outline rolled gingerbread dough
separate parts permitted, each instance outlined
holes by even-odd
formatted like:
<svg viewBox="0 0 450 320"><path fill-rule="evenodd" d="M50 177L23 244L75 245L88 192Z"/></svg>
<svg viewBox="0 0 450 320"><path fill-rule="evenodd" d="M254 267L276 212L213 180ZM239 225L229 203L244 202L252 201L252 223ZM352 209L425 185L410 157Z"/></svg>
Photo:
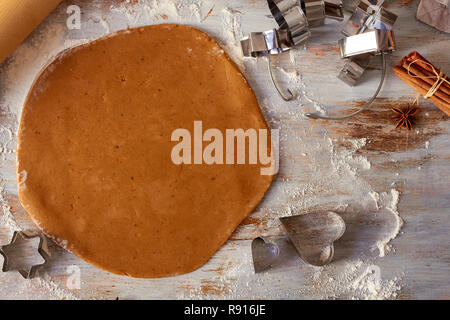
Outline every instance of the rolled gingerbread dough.
<svg viewBox="0 0 450 320"><path fill-rule="evenodd" d="M202 121L203 129L214 128L224 131L228 128L268 129L254 94L243 76L215 41L206 34L192 27L166 24L129 30L65 51L44 70L33 85L23 110L19 131L17 155L17 170L20 202L44 232L67 249L88 262L110 272L136 277L161 277L187 273L200 267L223 245L241 221L253 211L271 184L273 176L260 175L261 164L174 164L170 154L176 142L171 141L171 135L176 128L185 128L193 132L194 121Z"/></svg>

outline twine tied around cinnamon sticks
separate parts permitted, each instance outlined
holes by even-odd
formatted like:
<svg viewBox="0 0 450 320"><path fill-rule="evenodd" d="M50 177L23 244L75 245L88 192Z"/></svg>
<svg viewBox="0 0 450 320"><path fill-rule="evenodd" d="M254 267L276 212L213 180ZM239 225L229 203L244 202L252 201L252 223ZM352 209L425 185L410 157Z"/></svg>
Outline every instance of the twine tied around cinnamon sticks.
<svg viewBox="0 0 450 320"><path fill-rule="evenodd" d="M436 78L436 82L432 85L428 91L424 96L425 99L427 99L434 95L439 89L441 85L445 82L449 84L450 84L450 80L449 82L446 78L446 75L441 71L438 73L432 64L428 62L421 59L417 59L411 62L410 62L407 68L408 75L412 77L424 79L429 79ZM415 75L410 73L410 66L419 61L429 66L430 66L435 76L423 76Z"/></svg>

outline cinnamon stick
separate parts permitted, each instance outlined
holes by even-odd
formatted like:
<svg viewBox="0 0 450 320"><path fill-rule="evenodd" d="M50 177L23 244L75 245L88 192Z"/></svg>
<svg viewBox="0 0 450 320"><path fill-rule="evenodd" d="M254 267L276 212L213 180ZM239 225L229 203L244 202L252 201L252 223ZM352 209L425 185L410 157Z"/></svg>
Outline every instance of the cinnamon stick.
<svg viewBox="0 0 450 320"><path fill-rule="evenodd" d="M441 70L435 66L429 61L419 53L417 51L413 51L404 58L408 59L411 62L417 60L417 62L416 63L425 69L430 69L430 66L426 64L428 63L431 64L439 74L441 71Z"/></svg>
<svg viewBox="0 0 450 320"><path fill-rule="evenodd" d="M449 78L445 75L441 74L441 71L433 65L421 55L417 51L413 51L401 60L399 64L393 68L394 73L402 80L415 89L424 96L426 95L435 84L438 79L436 72L437 72L439 76L448 80ZM432 103L448 115L450 116L450 84L444 81L429 99Z"/></svg>
<svg viewBox="0 0 450 320"><path fill-rule="evenodd" d="M402 65L403 67L406 71L408 73L408 67L410 72L409 73L415 76L421 76L419 77L412 77L408 74L413 79L418 80L418 83L421 83L421 86L428 89L427 93L437 80L436 77L432 78L428 78L427 79L428 75L422 72L413 66L414 65L409 66L409 64L404 62ZM450 94L450 89L443 87L444 83L443 83L435 93L438 97L450 104L450 95L446 92L447 90Z"/></svg>
<svg viewBox="0 0 450 320"><path fill-rule="evenodd" d="M436 76L429 64L432 64L425 58L416 51L412 51L407 57L402 58L410 64L413 62L415 63L412 65L416 65L431 76ZM445 82L441 85L450 89L450 84ZM439 74L441 73L441 70L437 68L433 65L435 71ZM449 80L449 77L444 75L445 80Z"/></svg>
<svg viewBox="0 0 450 320"><path fill-rule="evenodd" d="M394 73L402 80L418 91L418 92L424 96L426 95L429 89L424 89L424 87L420 86L417 81L414 80L417 78L412 78L403 67L402 67L397 66L393 68ZM450 104L449 104L435 95L434 95L429 98L428 98L434 105L440 109L445 113L450 116Z"/></svg>
<svg viewBox="0 0 450 320"><path fill-rule="evenodd" d="M415 67L414 63L412 65L406 61L405 60L402 64L402 65L407 71L409 67L409 69L410 73L414 75L422 77L422 79L432 86L436 82L436 78L435 74L427 70L425 70L419 67ZM440 88L448 97L450 99L450 85L449 85L445 82L444 81L440 87ZM450 104L450 100L448 101Z"/></svg>

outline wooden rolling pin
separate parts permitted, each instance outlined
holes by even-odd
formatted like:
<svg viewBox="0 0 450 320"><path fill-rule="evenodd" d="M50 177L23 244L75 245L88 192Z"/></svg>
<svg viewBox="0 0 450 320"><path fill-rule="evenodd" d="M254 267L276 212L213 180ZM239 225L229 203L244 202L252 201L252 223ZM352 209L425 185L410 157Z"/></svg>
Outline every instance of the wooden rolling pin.
<svg viewBox="0 0 450 320"><path fill-rule="evenodd" d="M36 28L61 1L62 0L0 0L0 63L4 61L25 38Z"/></svg>

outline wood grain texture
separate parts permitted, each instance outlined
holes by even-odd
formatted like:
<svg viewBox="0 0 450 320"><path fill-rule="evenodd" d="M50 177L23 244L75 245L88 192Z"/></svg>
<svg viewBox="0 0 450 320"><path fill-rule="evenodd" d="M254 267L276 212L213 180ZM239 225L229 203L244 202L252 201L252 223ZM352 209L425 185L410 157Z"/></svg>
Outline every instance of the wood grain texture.
<svg viewBox="0 0 450 320"><path fill-rule="evenodd" d="M288 58L290 64L280 60L280 66L289 71L299 71L301 82L292 79L284 84L292 86L301 95L294 103L285 103L277 95L269 80L264 59L243 62L232 43L234 38L223 26L226 15L222 9L228 7L239 18L242 34L275 27L264 1L205 1L181 1L179 10L188 12L184 18L174 16L171 7L161 5L154 23L170 22L187 23L198 27L216 37L241 69L257 95L269 126L280 128L281 138L280 172L267 196L251 216L242 223L228 241L208 263L193 273L172 278L139 280L113 275L95 268L57 247L52 247L53 255L46 273L61 290L57 296L104 299L181 298L270 298L279 299L330 298L355 298L353 289L325 289L330 278L339 280L345 272L345 261L359 258L380 267L383 279L401 278L400 299L450 299L450 250L449 246L450 222L449 169L450 151L448 117L429 102L422 99L414 130L394 130L390 106L406 106L415 99L414 92L390 72L379 98L370 109L344 122L306 120L302 114L318 107L326 109L329 113L350 112L365 103L378 82L377 70L366 73L361 85L351 88L336 80L336 75L343 63L338 54L339 23L333 22L314 30L312 39L292 52ZM13 80L0 76L0 127L15 130L24 98L31 84L25 73L37 72L51 56L57 53L62 44L44 37L43 45L26 51L23 46L31 46L46 33L52 33L49 25L63 31L63 35L55 34L69 45L76 41L85 42L113 31L144 23L145 19L132 9L127 14L138 18L130 20L120 8L120 1L98 1L79 0L63 2L48 18L1 67L3 75L19 69ZM335 210L342 214L347 224L347 232L337 244L335 262L319 272L297 259L282 269L256 275L251 270L250 241L257 236L279 235L282 231L276 217L312 210ZM388 1L388 8L400 16L394 27L399 48L388 61L391 67L410 51L416 50L445 71L450 72L450 36L415 20L417 1L405 4L400 0ZM404 222L401 234L391 242L395 249L382 258L367 247L377 238L377 233L387 222L380 210L374 209L370 220L354 212L367 210L360 204L368 201L368 189L383 194L394 188L401 193L398 211ZM15 143L14 135L9 144L4 144L0 170L3 186L3 195L19 226L31 226L26 214L17 201L14 171L15 162L14 155ZM55 298L55 295L39 293L41 288L33 282L25 284L18 274L0 274L0 298ZM82 30L65 30L66 7L74 2L82 8ZM69 265L77 265L81 270L81 290L68 290L66 284ZM12 233L11 228L0 224L0 243L7 243ZM352 159L370 162L370 168L360 168ZM24 71L15 65L24 61L29 68ZM360 147L354 147L354 142L365 141ZM200 15L194 14L197 3ZM348 162L357 169L347 168Z"/></svg>

